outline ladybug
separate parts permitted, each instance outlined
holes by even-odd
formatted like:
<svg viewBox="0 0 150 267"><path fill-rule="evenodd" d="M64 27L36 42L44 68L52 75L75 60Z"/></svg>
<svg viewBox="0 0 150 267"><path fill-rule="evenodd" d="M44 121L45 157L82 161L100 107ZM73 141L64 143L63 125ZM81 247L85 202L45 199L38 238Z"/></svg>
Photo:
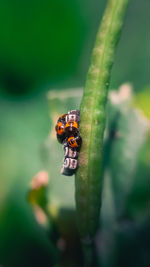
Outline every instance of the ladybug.
<svg viewBox="0 0 150 267"><path fill-rule="evenodd" d="M80 135L76 135L78 136L70 136L67 141L69 147L70 147L77 150L78 152L80 148L82 143L82 139Z"/></svg>
<svg viewBox="0 0 150 267"><path fill-rule="evenodd" d="M63 142L66 136L65 133L65 128L66 118L67 114L63 114L58 118L57 123L55 127L55 128L57 135L57 139L60 143L64 143Z"/></svg>
<svg viewBox="0 0 150 267"><path fill-rule="evenodd" d="M60 143L62 143L64 140L66 136L65 133L65 125L60 121L58 122L57 123L55 127L56 132L57 134L57 138Z"/></svg>
<svg viewBox="0 0 150 267"><path fill-rule="evenodd" d="M75 121L68 121L67 123L66 121L65 129L66 135L70 136L70 135L78 133L79 129L79 126L77 122Z"/></svg>
<svg viewBox="0 0 150 267"><path fill-rule="evenodd" d="M59 122L63 122L65 125L66 121L66 118L67 114L62 114L57 121L57 124Z"/></svg>

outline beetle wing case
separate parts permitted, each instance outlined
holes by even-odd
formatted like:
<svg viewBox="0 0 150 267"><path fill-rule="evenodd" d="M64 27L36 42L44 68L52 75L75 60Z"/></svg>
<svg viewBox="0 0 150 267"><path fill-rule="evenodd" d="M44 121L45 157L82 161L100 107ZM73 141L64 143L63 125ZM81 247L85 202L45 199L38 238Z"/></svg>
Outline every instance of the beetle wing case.
<svg viewBox="0 0 150 267"><path fill-rule="evenodd" d="M66 119L66 115L68 114L63 114L58 118L57 123L60 122L61 122L65 123Z"/></svg>
<svg viewBox="0 0 150 267"><path fill-rule="evenodd" d="M66 135L65 134L61 135L61 136L57 134L57 136L56 134L58 142L62 144L64 140L66 137Z"/></svg>

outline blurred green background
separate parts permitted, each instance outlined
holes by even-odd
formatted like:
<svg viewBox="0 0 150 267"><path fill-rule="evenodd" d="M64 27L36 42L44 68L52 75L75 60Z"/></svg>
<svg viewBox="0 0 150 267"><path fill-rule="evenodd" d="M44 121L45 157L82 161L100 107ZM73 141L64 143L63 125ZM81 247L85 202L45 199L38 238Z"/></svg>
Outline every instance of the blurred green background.
<svg viewBox="0 0 150 267"><path fill-rule="evenodd" d="M49 134L51 122L49 115L49 107L46 95L49 90L55 89L83 87L90 61L90 57L99 23L107 1L103 0L68 0L64 1L58 0L53 1L49 0L0 0L0 264L5 267L53 266L53 260L49 252L52 248L45 232L36 222L31 209L27 201L27 193L31 179L37 172L45 168L42 151L45 140ZM138 105L144 109L145 114L149 116L149 105L148 96L150 96L149 84L150 38L149 32L150 22L149 18L150 0L131 0L127 13L120 42L118 46L112 73L110 89L117 89L123 82L130 82L133 86L137 99Z"/></svg>

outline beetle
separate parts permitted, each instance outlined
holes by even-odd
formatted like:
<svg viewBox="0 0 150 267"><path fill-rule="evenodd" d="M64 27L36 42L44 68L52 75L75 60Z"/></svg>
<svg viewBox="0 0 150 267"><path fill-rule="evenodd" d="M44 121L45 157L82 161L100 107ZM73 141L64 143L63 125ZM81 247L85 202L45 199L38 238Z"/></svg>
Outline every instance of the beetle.
<svg viewBox="0 0 150 267"><path fill-rule="evenodd" d="M66 122L65 128L65 132L67 136L69 136L73 134L75 134L79 132L79 126L77 122L75 121L70 121Z"/></svg>
<svg viewBox="0 0 150 267"><path fill-rule="evenodd" d="M58 118L57 123L60 122L64 123L65 125L66 121L66 118L67 114L63 114Z"/></svg>
<svg viewBox="0 0 150 267"><path fill-rule="evenodd" d="M67 141L68 145L72 148L77 149L75 150L79 151L82 143L82 139L80 135L74 135L76 136L73 135L71 136L67 139Z"/></svg>
<svg viewBox="0 0 150 267"><path fill-rule="evenodd" d="M63 114L58 118L57 123L55 127L56 132L58 141L63 144L65 153L64 156L64 162L62 167L61 172L64 175L70 176L74 174L78 167L78 160L77 160L80 148L82 143L82 139L79 133L79 132L80 110L72 110L67 113L68 114Z"/></svg>
<svg viewBox="0 0 150 267"><path fill-rule="evenodd" d="M59 121L59 123L58 121L55 127L55 128L57 135L57 139L60 143L64 143L63 142L66 136L65 131L65 124L64 126L63 122Z"/></svg>

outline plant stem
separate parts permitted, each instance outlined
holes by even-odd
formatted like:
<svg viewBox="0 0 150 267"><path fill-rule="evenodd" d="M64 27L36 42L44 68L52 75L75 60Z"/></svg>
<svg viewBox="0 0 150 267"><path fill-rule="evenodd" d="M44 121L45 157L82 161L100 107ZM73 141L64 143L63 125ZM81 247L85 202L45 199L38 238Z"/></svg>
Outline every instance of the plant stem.
<svg viewBox="0 0 150 267"><path fill-rule="evenodd" d="M116 47L118 42L124 19L124 17L129 0L108 0L108 2L97 36L95 45L93 51L90 68L89 68L80 110L81 114L80 132L83 139L83 143L79 157L79 168L75 178L76 194L77 218L80 235L84 242L91 242L96 232L98 226L101 201L102 181L102 163L103 141L103 136L105 124L105 116L106 118L105 107L107 98L109 81L110 79L110 74L114 58Z"/></svg>

